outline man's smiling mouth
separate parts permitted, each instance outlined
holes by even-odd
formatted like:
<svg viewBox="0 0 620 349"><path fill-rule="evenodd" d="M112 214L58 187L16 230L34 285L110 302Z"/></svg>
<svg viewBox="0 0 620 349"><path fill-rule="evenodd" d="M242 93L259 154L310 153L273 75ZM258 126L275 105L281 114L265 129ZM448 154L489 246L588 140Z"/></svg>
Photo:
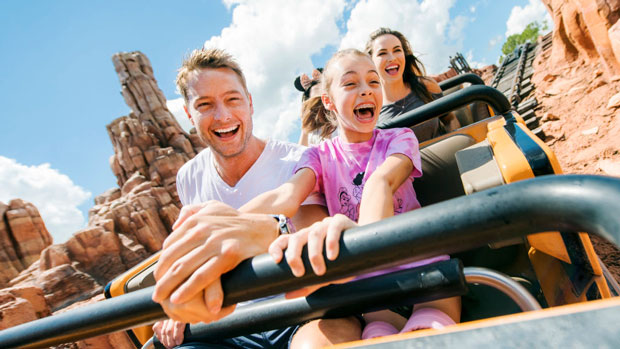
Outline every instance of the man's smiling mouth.
<svg viewBox="0 0 620 349"><path fill-rule="evenodd" d="M238 130L240 125L236 125L231 127L215 129L214 128L213 132L217 137L222 138L227 138L233 136L237 133Z"/></svg>

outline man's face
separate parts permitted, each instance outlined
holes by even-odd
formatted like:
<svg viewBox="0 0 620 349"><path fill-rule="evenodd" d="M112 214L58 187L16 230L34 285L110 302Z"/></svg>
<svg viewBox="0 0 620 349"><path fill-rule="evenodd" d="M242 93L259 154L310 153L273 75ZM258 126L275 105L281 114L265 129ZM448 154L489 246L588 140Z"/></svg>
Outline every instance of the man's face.
<svg viewBox="0 0 620 349"><path fill-rule="evenodd" d="M253 109L251 97L245 90L239 78L231 69L225 68L203 69L194 71L188 81L186 110L190 119L201 139L217 154L224 157L233 157L242 153L245 149L252 134L252 119Z"/></svg>

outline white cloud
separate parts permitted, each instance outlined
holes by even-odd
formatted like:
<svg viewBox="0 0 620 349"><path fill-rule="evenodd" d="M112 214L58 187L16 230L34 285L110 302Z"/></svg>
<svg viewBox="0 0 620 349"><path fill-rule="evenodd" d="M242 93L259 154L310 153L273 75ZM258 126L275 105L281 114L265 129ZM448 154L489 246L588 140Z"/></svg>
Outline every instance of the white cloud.
<svg viewBox="0 0 620 349"><path fill-rule="evenodd" d="M356 1L334 0L323 1L305 0L298 1L278 0L222 0L232 14L232 22L217 35L208 39L204 47L218 47L226 50L236 58L244 71L254 104L254 133L261 138L270 137L292 141L300 126L300 94L293 86L294 77L303 72L308 74L313 70L312 57L323 57L339 47L344 48L351 47L363 49L369 33L383 25L401 31L411 42L415 52L425 65L429 74L435 74L448 70L449 58L462 48L464 29L468 22L466 17L450 18L449 11L456 0L429 0L421 1L399 0L364 0ZM189 126L180 108L181 100L169 101L168 108L177 118L184 129ZM341 24L345 13L351 13L345 25Z"/></svg>
<svg viewBox="0 0 620 349"><path fill-rule="evenodd" d="M182 97L174 99L167 100L167 108L173 115L176 118L183 130L187 132L193 127L188 117L183 108L184 106L184 101Z"/></svg>
<svg viewBox="0 0 620 349"><path fill-rule="evenodd" d="M380 27L387 27L402 32L409 40L415 53L423 62L429 74L436 74L447 70L449 63L449 58L462 48L463 36L463 29L468 22L465 17L461 18L451 19L449 11L454 4L454 0L426 0L421 2L406 0L362 0L357 3L353 9L347 22L347 31L340 45L341 49L350 47L363 48L370 33Z"/></svg>
<svg viewBox="0 0 620 349"><path fill-rule="evenodd" d="M552 28L553 22L546 8L540 0L529 0L529 3L525 7L516 6L512 8L510 15L506 23L507 29L505 35L507 37L513 34L520 34L526 27L530 23L537 21L542 24L544 20Z"/></svg>
<svg viewBox="0 0 620 349"><path fill-rule="evenodd" d="M502 35L497 35L499 36L494 37L489 40L489 49L491 49L497 45L497 44L501 43L504 38Z"/></svg>
<svg viewBox="0 0 620 349"><path fill-rule="evenodd" d="M345 6L344 0L315 1L311 0L297 1L279 0L275 1L265 0L252 1L236 0L224 0L225 4L232 10L232 23L221 31L220 35L211 38L205 42L205 47L216 47L223 48L236 57L245 74L254 105L254 129L256 136L287 139L299 125L300 94L293 86L294 77L303 72L310 73L313 68L311 57L320 53L327 45L336 45L340 37L337 21L341 19Z"/></svg>
<svg viewBox="0 0 620 349"><path fill-rule="evenodd" d="M49 162L36 166L27 166L19 163L12 159L0 156L0 201L7 203L12 199L19 198L32 203L37 207L49 232L53 237L55 243L65 242L73 233L85 226L85 219L78 206L91 197L91 193L74 184L69 177L50 167Z"/></svg>
<svg viewBox="0 0 620 349"><path fill-rule="evenodd" d="M471 5L469 9L471 13L475 13L476 11L476 7L475 5Z"/></svg>
<svg viewBox="0 0 620 349"><path fill-rule="evenodd" d="M475 61L473 55L473 50L470 50L465 54L465 58L471 68L481 69L482 68L489 65L484 58L482 61Z"/></svg>

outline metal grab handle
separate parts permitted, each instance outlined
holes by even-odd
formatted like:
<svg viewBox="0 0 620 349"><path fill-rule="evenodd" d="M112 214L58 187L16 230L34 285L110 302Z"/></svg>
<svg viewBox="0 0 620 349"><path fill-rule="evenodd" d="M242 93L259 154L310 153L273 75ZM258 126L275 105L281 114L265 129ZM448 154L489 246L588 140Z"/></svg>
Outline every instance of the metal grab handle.
<svg viewBox="0 0 620 349"><path fill-rule="evenodd" d="M430 119L437 117L474 102L483 102L488 104L495 110L496 114L504 114L511 110L512 107L505 95L496 89L485 85L472 85L426 104L408 112L376 125L379 128L410 127ZM504 118L508 118L513 115L509 114Z"/></svg>
<svg viewBox="0 0 620 349"><path fill-rule="evenodd" d="M460 85L464 83L469 83L473 85L485 85L484 81L477 75L473 73L468 73L464 74L461 74L448 79L444 80L438 83L443 92L444 91L450 88Z"/></svg>
<svg viewBox="0 0 620 349"><path fill-rule="evenodd" d="M516 303L523 312L543 309L538 302L521 284L504 274L490 269L479 267L464 267L464 273L467 283L474 284L474 283L488 286L496 289L504 293Z"/></svg>

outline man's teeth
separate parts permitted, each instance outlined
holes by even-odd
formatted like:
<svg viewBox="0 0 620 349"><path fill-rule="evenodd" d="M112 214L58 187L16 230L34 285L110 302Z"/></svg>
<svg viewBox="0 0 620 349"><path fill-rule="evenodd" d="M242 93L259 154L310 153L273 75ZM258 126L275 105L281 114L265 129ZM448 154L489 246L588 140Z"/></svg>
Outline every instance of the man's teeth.
<svg viewBox="0 0 620 349"><path fill-rule="evenodd" d="M228 128L223 129L219 129L215 130L214 131L218 133L222 133L231 132L237 129L238 128L238 124L237 126L233 126Z"/></svg>

